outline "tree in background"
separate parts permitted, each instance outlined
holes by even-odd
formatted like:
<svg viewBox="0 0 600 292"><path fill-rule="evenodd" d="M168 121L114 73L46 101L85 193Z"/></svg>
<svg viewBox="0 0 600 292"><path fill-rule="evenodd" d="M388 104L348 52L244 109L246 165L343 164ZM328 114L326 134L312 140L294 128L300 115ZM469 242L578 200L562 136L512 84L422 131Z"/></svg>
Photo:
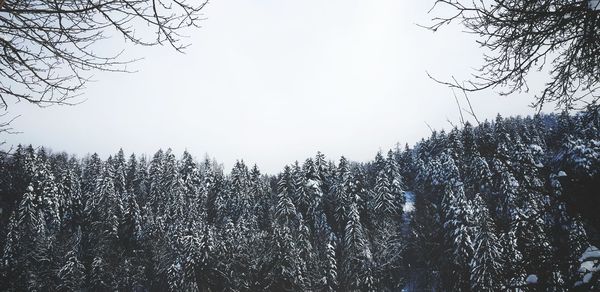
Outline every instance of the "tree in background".
<svg viewBox="0 0 600 292"><path fill-rule="evenodd" d="M501 279L502 259L501 254L502 250L497 238L493 222L488 209L481 195L477 194L472 203L473 207L474 231L473 246L474 250L474 254L470 264L470 283L473 291L496 291L501 288L502 283Z"/></svg>
<svg viewBox="0 0 600 292"><path fill-rule="evenodd" d="M0 156L0 245L0 289L10 291L34 290L41 291L102 290L147 291L364 291L433 290L488 291L517 289L563 291L576 287L593 289L599 280L593 260L600 232L591 214L597 209L594 199L597 192L600 132L588 129L598 123L586 112L574 115L541 115L537 118L499 118L476 127L437 132L408 149L398 149L364 164L341 158L337 166L321 154L286 168L276 176L262 175L256 166L250 170L239 160L228 174L210 159L199 163L186 151L179 157L170 150L156 152L149 164L143 156L127 159L122 150L105 160L94 154L81 160L41 148L17 146L13 155ZM406 184L398 169L414 172ZM570 134L564 140L556 141L557 131Z"/></svg>

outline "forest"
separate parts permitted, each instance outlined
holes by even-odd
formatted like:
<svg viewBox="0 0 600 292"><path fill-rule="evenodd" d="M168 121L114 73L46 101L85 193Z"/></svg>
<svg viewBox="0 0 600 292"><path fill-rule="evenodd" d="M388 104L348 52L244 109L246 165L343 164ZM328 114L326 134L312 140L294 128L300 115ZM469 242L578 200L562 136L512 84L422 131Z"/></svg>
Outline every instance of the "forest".
<svg viewBox="0 0 600 292"><path fill-rule="evenodd" d="M0 155L0 291L433 291L555 291L600 289L600 251L595 247L600 245L600 110L592 107L579 112L503 118L453 128L449 131L433 131L430 137L412 145L375 153L372 162L355 162L343 157L332 161L320 153L301 162L292 162L277 175L267 175L240 160L229 172L213 159L196 160L191 153L175 154L170 149L158 151L151 157L120 152L104 159L95 154L80 158L65 153L54 153L47 148L22 145Z"/></svg>

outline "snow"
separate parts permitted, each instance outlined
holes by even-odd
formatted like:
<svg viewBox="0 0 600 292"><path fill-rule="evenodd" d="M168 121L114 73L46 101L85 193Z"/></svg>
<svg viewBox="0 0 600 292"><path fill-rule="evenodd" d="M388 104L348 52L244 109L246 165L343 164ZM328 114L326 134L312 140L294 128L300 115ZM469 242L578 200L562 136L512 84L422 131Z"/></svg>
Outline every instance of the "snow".
<svg viewBox="0 0 600 292"><path fill-rule="evenodd" d="M538 283L538 279L537 275L533 274L530 274L526 279L526 283L530 285L532 284L536 284Z"/></svg>
<svg viewBox="0 0 600 292"><path fill-rule="evenodd" d="M514 188L518 188L519 186L519 184L517 180L513 178L512 177L509 183L510 186Z"/></svg>
<svg viewBox="0 0 600 292"><path fill-rule="evenodd" d="M588 7L592 10L600 11L600 0L589 0L588 5Z"/></svg>
<svg viewBox="0 0 600 292"><path fill-rule="evenodd" d="M567 176L566 172L561 170L561 171L558 172L558 177L565 177Z"/></svg>
<svg viewBox="0 0 600 292"><path fill-rule="evenodd" d="M598 268L594 268L594 264L595 265L593 261L584 261L580 266L579 272L583 273L592 271L596 271L597 269Z"/></svg>
<svg viewBox="0 0 600 292"><path fill-rule="evenodd" d="M585 273L585 277L584 275L582 282L583 280L583 283L589 283L592 278L593 274L591 272L586 274Z"/></svg>
<svg viewBox="0 0 600 292"><path fill-rule="evenodd" d="M595 260L600 258L600 250L598 250L598 248L594 246L589 246L583 254L579 261L583 263L589 260Z"/></svg>
<svg viewBox="0 0 600 292"><path fill-rule="evenodd" d="M530 149L536 152L543 152L543 149L541 148L542 147L536 144L532 144L528 147L530 147Z"/></svg>
<svg viewBox="0 0 600 292"><path fill-rule="evenodd" d="M406 203L403 207L403 211L407 213L414 211L414 203Z"/></svg>
<svg viewBox="0 0 600 292"><path fill-rule="evenodd" d="M597 263L600 258L600 251L596 246L591 246L586 249L582 256L579 260L581 264L578 272L585 274L581 280L576 282L574 286L579 286L590 282L596 272L600 271L600 265Z"/></svg>
<svg viewBox="0 0 600 292"><path fill-rule="evenodd" d="M415 196L413 192L409 192L407 191L405 192L404 193L405 199L405 203L403 207L403 211L406 213L409 213L415 210L414 204Z"/></svg>
<svg viewBox="0 0 600 292"><path fill-rule="evenodd" d="M317 189L319 186L319 182L315 180L311 179L309 179L306 183L306 187L311 188Z"/></svg>

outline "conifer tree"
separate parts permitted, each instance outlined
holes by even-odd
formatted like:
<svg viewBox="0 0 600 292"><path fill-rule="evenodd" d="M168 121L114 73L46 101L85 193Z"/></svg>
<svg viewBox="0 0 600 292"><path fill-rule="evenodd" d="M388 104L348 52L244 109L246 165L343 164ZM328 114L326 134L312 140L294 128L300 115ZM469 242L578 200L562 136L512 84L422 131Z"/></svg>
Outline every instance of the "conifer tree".
<svg viewBox="0 0 600 292"><path fill-rule="evenodd" d="M227 174L221 165L207 158L199 165L187 151L178 160L171 150L157 152L149 162L132 154L126 162L123 150L103 161L97 153L80 160L65 153L55 153L43 148L19 146L11 153L0 152L0 290L15 291L347 291L449 290L466 291L594 289L598 281L597 265L593 263L599 239L596 192L600 175L599 112L592 110L576 114L541 114L532 118L498 118L493 122L484 121L478 126L465 125L463 129L435 132L412 147L377 155L372 162L354 162L341 157L337 166L320 152L301 166L295 162L276 175L262 174L256 165L250 169L240 159Z"/></svg>
<svg viewBox="0 0 600 292"><path fill-rule="evenodd" d="M342 260L343 272L340 284L340 289L347 291L369 291L373 289L373 277L371 269L372 265L372 256L359 216L356 204L352 203L349 207L347 216L348 220L345 225L342 252Z"/></svg>
<svg viewBox="0 0 600 292"><path fill-rule="evenodd" d="M496 291L502 288L501 271L503 267L501 254L502 250L495 233L493 222L487 207L481 195L477 194L473 200L473 217L475 221L473 242L474 252L473 257L470 263L470 280L472 291Z"/></svg>
<svg viewBox="0 0 600 292"><path fill-rule="evenodd" d="M99 179L102 172L102 162L100 159L98 154L95 153L85 160L85 165L83 169L81 188L82 188L82 194L86 200L94 191L96 187L97 181Z"/></svg>
<svg viewBox="0 0 600 292"><path fill-rule="evenodd" d="M297 207L299 212L306 215L310 204L310 200L306 188L307 181L306 180L306 176L304 172L296 160L292 168L291 179L292 180L291 185L293 189L293 198L294 202Z"/></svg>
<svg viewBox="0 0 600 292"><path fill-rule="evenodd" d="M278 184L278 188L277 203L275 207L275 220L273 228L273 248L272 252L275 279L272 280L274 291L286 291L303 289L306 284L305 274L303 274L303 268L306 264L302 259L293 230L293 227L298 225L295 221L297 217L296 209L290 197L291 173L289 166L286 166Z"/></svg>
<svg viewBox="0 0 600 292"><path fill-rule="evenodd" d="M9 224L8 239L4 252L3 263L9 267L5 267L6 278L9 290L42 290L48 282L48 263L43 260L49 257L48 243L50 239L47 231L42 208L42 199L31 184L23 196L16 212L16 216L13 216Z"/></svg>
<svg viewBox="0 0 600 292"><path fill-rule="evenodd" d="M469 288L469 269L468 265L473 253L472 236L472 211L464 192L463 185L458 168L451 154L443 153L439 159L439 163L434 171L435 173L434 183L442 195L441 210L446 242L449 246L449 255L450 261L446 262L449 266L450 275L444 275L443 281L448 281L448 285L453 285L453 289L463 290Z"/></svg>
<svg viewBox="0 0 600 292"><path fill-rule="evenodd" d="M64 259L65 259L63 264L59 269L57 273L58 281L57 290L62 291L75 291L85 289L85 267L81 259L81 229L78 228L73 234L72 238L68 241L67 250Z"/></svg>

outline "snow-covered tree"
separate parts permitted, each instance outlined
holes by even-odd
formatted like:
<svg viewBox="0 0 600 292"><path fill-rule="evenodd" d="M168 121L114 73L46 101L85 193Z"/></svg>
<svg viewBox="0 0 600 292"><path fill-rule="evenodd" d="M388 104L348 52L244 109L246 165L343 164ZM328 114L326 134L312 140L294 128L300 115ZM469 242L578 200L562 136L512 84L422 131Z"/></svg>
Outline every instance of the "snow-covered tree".
<svg viewBox="0 0 600 292"><path fill-rule="evenodd" d="M473 244L474 253L470 263L470 283L473 291L496 291L502 288L502 283L501 273L503 266L502 249L499 243L494 225L488 208L481 195L477 194L472 201L474 225L473 232L474 233Z"/></svg>

